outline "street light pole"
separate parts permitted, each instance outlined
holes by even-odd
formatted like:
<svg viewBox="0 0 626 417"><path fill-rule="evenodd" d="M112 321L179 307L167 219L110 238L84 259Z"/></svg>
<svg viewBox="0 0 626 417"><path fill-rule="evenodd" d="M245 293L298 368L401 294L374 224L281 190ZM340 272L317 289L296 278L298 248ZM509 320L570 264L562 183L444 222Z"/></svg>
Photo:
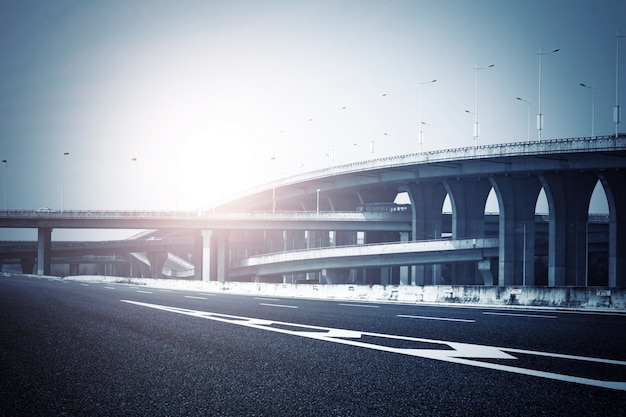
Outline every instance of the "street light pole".
<svg viewBox="0 0 626 417"><path fill-rule="evenodd" d="M64 152L63 155L62 174L62 211L64 211L64 192L65 188L64 186L65 168L65 161L67 156L69 156L69 152Z"/></svg>
<svg viewBox="0 0 626 417"><path fill-rule="evenodd" d="M275 213L276 205L275 184L274 172L275 168L275 162L276 158L277 157L273 156L269 158L271 166L270 173L272 184L272 213Z"/></svg>
<svg viewBox="0 0 626 417"><path fill-rule="evenodd" d="M531 101L523 99L524 98L517 97L517 100L527 103L527 141L530 141L530 109Z"/></svg>
<svg viewBox="0 0 626 417"><path fill-rule="evenodd" d="M429 84L434 83L438 80L434 79L432 80L423 82L422 80L419 83L419 136L418 141L419 139L419 147L418 149L420 153L422 152L423 140L423 129L422 127L424 123L423 124L422 113L422 98L423 94L422 90L423 90L422 86L426 84Z"/></svg>
<svg viewBox="0 0 626 417"><path fill-rule="evenodd" d="M133 164L134 168L134 180L133 189L134 187L133 194L133 210L136 210L137 208L138 179L137 180L138 175L137 168L137 159L138 158L134 157L130 159Z"/></svg>
<svg viewBox="0 0 626 417"><path fill-rule="evenodd" d="M595 88L595 83L592 83L590 87L589 85L582 83L578 84L584 88L591 89L592 91L592 101L591 122L591 138L595 137Z"/></svg>
<svg viewBox="0 0 626 417"><path fill-rule="evenodd" d="M371 97L371 132L370 153L370 159L373 159L374 149L375 126L375 97ZM379 97L386 97L388 93L384 93Z"/></svg>
<svg viewBox="0 0 626 417"><path fill-rule="evenodd" d="M543 129L543 115L541 111L541 87L542 65L542 57L543 55L555 53L561 49L554 49L551 51L543 52L541 45L538 52L539 58L539 82L538 105L537 125L538 135L538 141L541 141L541 133Z"/></svg>
<svg viewBox="0 0 626 417"><path fill-rule="evenodd" d="M474 129L474 147L478 146L477 145L477 141L479 136L479 129L478 108L478 71L484 69L491 68L495 66L493 63L485 67L481 67L477 61L475 68L475 103L474 114L475 118Z"/></svg>
<svg viewBox="0 0 626 417"><path fill-rule="evenodd" d="M621 110L619 104L619 39L626 36L625 34L620 34L620 30L618 28L615 38L616 38L616 71L615 94L615 105L613 115L615 126L615 139L617 139L619 134L618 130L618 126L621 120Z"/></svg>
<svg viewBox="0 0 626 417"><path fill-rule="evenodd" d="M4 175L4 209L7 210L7 186L8 166L8 161L5 159L1 161L4 165L5 166Z"/></svg>

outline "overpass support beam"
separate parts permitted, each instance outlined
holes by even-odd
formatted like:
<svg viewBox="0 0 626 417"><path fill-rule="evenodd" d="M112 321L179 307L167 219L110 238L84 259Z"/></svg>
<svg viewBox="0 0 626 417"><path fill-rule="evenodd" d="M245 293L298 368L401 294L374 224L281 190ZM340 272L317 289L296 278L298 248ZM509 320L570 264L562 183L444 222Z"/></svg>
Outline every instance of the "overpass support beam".
<svg viewBox="0 0 626 417"><path fill-rule="evenodd" d="M38 229L37 261L37 275L49 275L51 271L51 242L52 228L43 227Z"/></svg>
<svg viewBox="0 0 626 417"><path fill-rule="evenodd" d="M535 281L534 263L535 253L535 212L536 202L542 185L536 177L513 178L509 176L498 176L490 179L492 185L495 191L499 206L499 240L498 285L502 286L515 285L534 285Z"/></svg>
<svg viewBox="0 0 626 417"><path fill-rule="evenodd" d="M202 236L202 247L201 270L202 281L209 281L217 279L216 258L217 250L216 252L214 233L212 230L202 230L201 234Z"/></svg>
<svg viewBox="0 0 626 417"><path fill-rule="evenodd" d="M626 287L626 192L626 171L622 170L620 171L606 172L601 175L600 179L604 188L609 207L609 270L608 285L611 287Z"/></svg>
<svg viewBox="0 0 626 417"><path fill-rule="evenodd" d="M194 268L194 280L202 280L203 262L203 239L202 232L198 231L194 231L193 236L194 241L193 244L192 261Z"/></svg>
<svg viewBox="0 0 626 417"><path fill-rule="evenodd" d="M228 263L230 262L229 251L229 235L227 231L203 230L202 233L202 279L204 281L216 281L223 282L228 279Z"/></svg>
<svg viewBox="0 0 626 417"><path fill-rule="evenodd" d="M410 200L412 211L412 233L411 237L413 241L440 238L442 231L442 208L447 192L443 184L439 182L432 183L410 184L402 187L401 190L406 192ZM406 279L406 284L421 285L435 284L435 276L433 271L439 268L435 265L413 265L411 269L412 280ZM401 269L400 275L401 284L403 282L403 273Z"/></svg>
<svg viewBox="0 0 626 417"><path fill-rule="evenodd" d="M549 237L549 247L548 286L587 286L587 227L589 204L592 193L598 178L595 174L585 173L568 174L560 173L543 174L540 179L545 191L549 206L550 214Z"/></svg>
<svg viewBox="0 0 626 417"><path fill-rule="evenodd" d="M35 258L25 257L20 259L22 273L27 274L32 274L34 270L34 267L36 262Z"/></svg>
<svg viewBox="0 0 626 417"><path fill-rule="evenodd" d="M162 278L162 271L165 263L168 257L168 252L148 252L147 256L150 264L151 278Z"/></svg>
<svg viewBox="0 0 626 417"><path fill-rule="evenodd" d="M479 238L484 237L484 213L486 201L489 193L492 187L490 181L483 179L469 179L462 179L444 181L444 185L449 195L452 208L452 239ZM470 285L482 283L483 279L478 270L476 263L469 263L465 262L452 265L451 284L468 284Z"/></svg>

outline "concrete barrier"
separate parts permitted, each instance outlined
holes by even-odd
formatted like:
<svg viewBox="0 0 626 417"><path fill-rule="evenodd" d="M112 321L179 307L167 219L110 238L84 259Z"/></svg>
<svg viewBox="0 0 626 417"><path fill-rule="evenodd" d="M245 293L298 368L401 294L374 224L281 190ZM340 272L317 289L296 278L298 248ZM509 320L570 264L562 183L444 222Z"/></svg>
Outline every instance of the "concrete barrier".
<svg viewBox="0 0 626 417"><path fill-rule="evenodd" d="M339 285L305 284L244 283L238 282L209 282L175 279L128 278L95 276L70 276L63 279L71 280L142 285L159 288L216 292L273 297L291 297L370 302L394 302L414 304L431 303L485 306L551 308L568 309L626 311L626 288L576 287L459 286L394 286L345 284Z"/></svg>

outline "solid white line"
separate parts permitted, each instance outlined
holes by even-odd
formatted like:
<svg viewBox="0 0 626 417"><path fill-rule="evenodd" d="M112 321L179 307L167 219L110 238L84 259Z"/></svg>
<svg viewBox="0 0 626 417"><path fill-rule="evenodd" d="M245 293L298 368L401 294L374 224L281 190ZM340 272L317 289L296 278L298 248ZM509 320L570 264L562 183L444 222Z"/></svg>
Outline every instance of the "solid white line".
<svg viewBox="0 0 626 417"><path fill-rule="evenodd" d="M434 317L426 316L404 315L398 315L396 316L402 318L423 319L429 320L450 321L459 322L474 323L475 321L476 320L466 319L458 319L450 318Z"/></svg>
<svg viewBox="0 0 626 417"><path fill-rule="evenodd" d="M299 308L298 306L288 305L273 304L265 303L259 303L259 305L266 306L274 307L287 308Z"/></svg>
<svg viewBox="0 0 626 417"><path fill-rule="evenodd" d="M272 301L280 301L280 299L274 298L258 297L254 297L255 300L259 300Z"/></svg>
<svg viewBox="0 0 626 417"><path fill-rule="evenodd" d="M168 292L168 293L172 291L170 290L161 289L157 291L162 292Z"/></svg>
<svg viewBox="0 0 626 417"><path fill-rule="evenodd" d="M353 304L339 303L338 305L342 306L355 307L375 308L379 308L379 306L377 305L358 304Z"/></svg>
<svg viewBox="0 0 626 417"><path fill-rule="evenodd" d="M507 316L520 317L541 318L548 318L555 319L559 317L555 316L542 315L534 314L525 314L509 313L487 312L483 312L484 315L492 315Z"/></svg>
<svg viewBox="0 0 626 417"><path fill-rule="evenodd" d="M135 291L138 293L151 294L153 293L149 291L140 290Z"/></svg>
<svg viewBox="0 0 626 417"><path fill-rule="evenodd" d="M618 361L599 358L575 356L484 345L479 345L404 336L381 334L274 321L213 313L145 303L127 300L119 300L122 302L226 323L319 340L388 352L449 362L525 375L612 389L626 391L626 381L607 381L524 368L514 366L516 357L506 352L526 354L545 357L566 358L586 362L607 364L619 366L626 366L626 361ZM398 348L370 343L363 339L363 336L373 336L379 338L420 342L444 345L448 349L414 348ZM483 362L479 359L501 359L498 363ZM272 326L274 324L290 326L287 328ZM296 308L295 306L281 306L277 306Z"/></svg>
<svg viewBox="0 0 626 417"><path fill-rule="evenodd" d="M184 298L197 299L207 300L207 298L206 297L194 296L190 296L186 295L185 297L184 295Z"/></svg>

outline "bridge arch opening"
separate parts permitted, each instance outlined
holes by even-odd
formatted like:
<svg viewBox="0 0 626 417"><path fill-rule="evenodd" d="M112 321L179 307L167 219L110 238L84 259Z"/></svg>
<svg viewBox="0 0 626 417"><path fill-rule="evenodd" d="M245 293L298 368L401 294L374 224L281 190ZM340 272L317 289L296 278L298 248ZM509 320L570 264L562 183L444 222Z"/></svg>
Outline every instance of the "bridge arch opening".
<svg viewBox="0 0 626 417"><path fill-rule="evenodd" d="M592 286L609 286L609 215L610 211L606 191L601 181L598 180L592 193L589 203L586 233L587 285Z"/></svg>

